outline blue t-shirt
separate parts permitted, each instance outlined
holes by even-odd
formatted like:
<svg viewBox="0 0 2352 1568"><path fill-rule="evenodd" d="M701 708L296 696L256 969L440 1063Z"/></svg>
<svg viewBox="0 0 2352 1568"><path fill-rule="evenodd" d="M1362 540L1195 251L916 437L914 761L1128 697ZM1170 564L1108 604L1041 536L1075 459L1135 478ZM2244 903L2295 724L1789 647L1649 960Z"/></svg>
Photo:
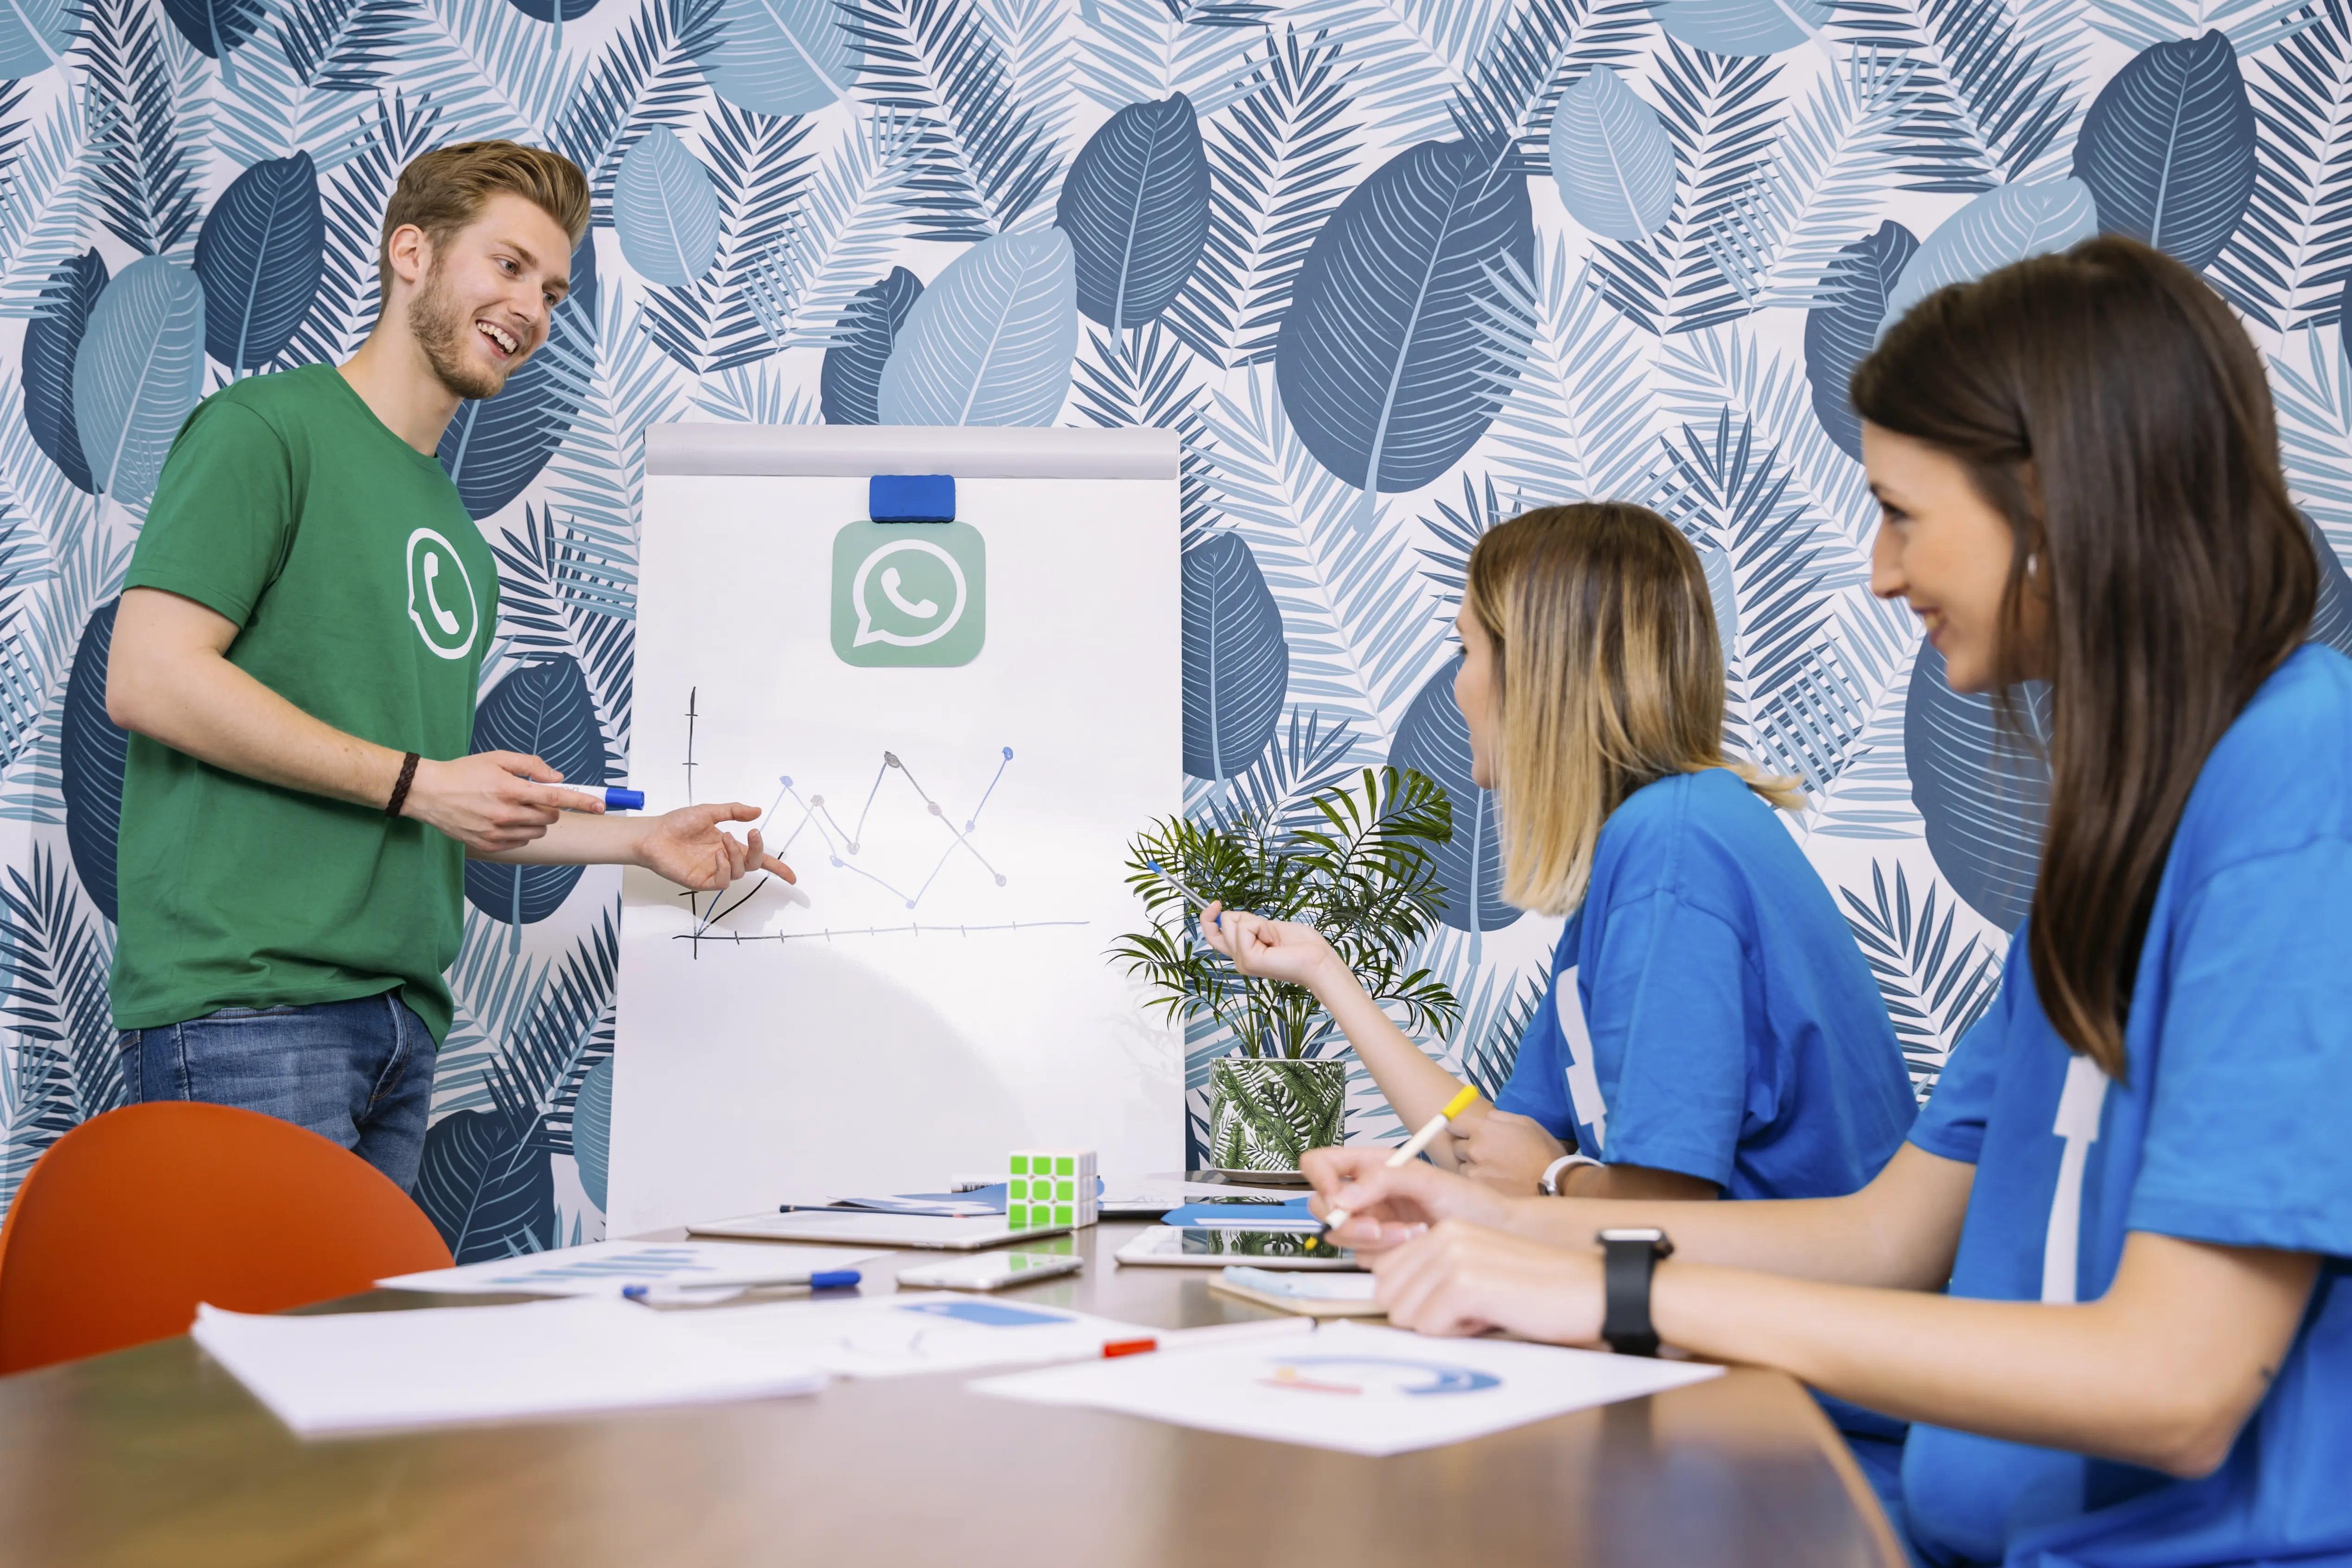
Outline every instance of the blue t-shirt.
<svg viewBox="0 0 2352 1568"><path fill-rule="evenodd" d="M1916 1110L1899 1047L1870 971L1820 878L1768 805L1730 771L1711 769L1659 779L1632 795L1607 818L1598 839L1588 895L1563 931L1549 990L1531 1021L1497 1109L1528 1116L1591 1158L1702 1177L1735 1198L1795 1198L1850 1194L1874 1178L1901 1143Z"/></svg>
<svg viewBox="0 0 2352 1568"><path fill-rule="evenodd" d="M2110 1287L2129 1231L2320 1255L2324 1262L2307 1313L2274 1381L2220 1471L2200 1480L1920 1425L1913 1427L1902 1469L1907 1529L1929 1559L2116 1568L2352 1560L2352 664L2326 647L2305 647L2267 680L2209 756L2188 802L2163 870L2126 1018L2126 1080L2115 1084L2071 1054L2040 1007L2021 930L1996 1004L1958 1047L1911 1138L1927 1152L1978 1165L1949 1289L1957 1297L2015 1300L2095 1300Z"/></svg>

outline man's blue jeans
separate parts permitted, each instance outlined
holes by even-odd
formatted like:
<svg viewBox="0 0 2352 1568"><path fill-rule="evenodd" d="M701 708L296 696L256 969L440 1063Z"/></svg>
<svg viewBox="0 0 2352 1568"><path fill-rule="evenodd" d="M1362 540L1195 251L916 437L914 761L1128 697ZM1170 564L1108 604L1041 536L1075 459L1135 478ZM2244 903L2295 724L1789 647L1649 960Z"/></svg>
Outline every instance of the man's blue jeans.
<svg viewBox="0 0 2352 1568"><path fill-rule="evenodd" d="M230 1007L182 1023L127 1032L119 1046L129 1100L194 1100L234 1106L271 1115L315 1131L360 1155L406 1192L416 1180L432 1090L437 1048L425 1023L393 991L351 1001L261 1008Z"/></svg>

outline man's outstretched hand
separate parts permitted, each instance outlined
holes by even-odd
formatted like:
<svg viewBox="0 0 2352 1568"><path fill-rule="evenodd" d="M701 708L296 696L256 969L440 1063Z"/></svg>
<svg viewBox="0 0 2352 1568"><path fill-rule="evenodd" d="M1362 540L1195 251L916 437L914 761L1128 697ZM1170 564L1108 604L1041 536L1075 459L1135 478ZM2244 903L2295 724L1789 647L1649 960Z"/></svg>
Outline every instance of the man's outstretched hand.
<svg viewBox="0 0 2352 1568"><path fill-rule="evenodd" d="M797 880L789 866L763 851L761 835L755 827L742 842L719 827L722 823L759 820L760 809L741 802L680 807L652 820L635 849L638 865L686 888L719 891L751 871L769 871L789 884Z"/></svg>

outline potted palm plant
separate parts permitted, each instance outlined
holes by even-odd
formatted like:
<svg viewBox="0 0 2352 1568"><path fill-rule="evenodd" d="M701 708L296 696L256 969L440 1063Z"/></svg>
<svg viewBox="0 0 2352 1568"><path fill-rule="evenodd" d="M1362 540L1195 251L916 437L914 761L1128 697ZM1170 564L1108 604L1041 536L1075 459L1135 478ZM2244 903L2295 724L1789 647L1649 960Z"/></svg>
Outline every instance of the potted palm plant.
<svg viewBox="0 0 2352 1568"><path fill-rule="evenodd" d="M1442 786L1417 771L1364 768L1359 786L1340 785L1314 796L1289 819L1219 810L1204 822L1178 817L1157 821L1131 842L1128 879L1148 909L1152 928L1121 937L1110 952L1158 991L1157 1004L1171 1017L1213 1021L1234 1041L1234 1050L1211 1066L1209 1161L1216 1168L1265 1173L1295 1171L1306 1150L1344 1141L1345 1066L1336 1024L1304 986L1246 977L1198 935L1191 891L1241 910L1314 925L1381 1005L1402 1009L1406 1027L1450 1028L1460 1014L1459 1001L1425 967L1406 972L1407 958L1434 925L1445 891L1437 881L1433 847L1451 839L1451 807Z"/></svg>

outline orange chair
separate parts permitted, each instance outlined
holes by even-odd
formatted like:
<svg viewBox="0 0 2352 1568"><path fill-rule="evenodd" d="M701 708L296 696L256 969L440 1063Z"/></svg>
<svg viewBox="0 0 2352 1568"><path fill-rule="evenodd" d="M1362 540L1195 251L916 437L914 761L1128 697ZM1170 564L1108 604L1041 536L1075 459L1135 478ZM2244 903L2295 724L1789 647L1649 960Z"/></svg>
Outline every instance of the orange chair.
<svg viewBox="0 0 2352 1568"><path fill-rule="evenodd" d="M185 1333L199 1301L248 1312L273 1311L360 1291L387 1275L450 1266L451 1256L432 1223L404 1192L365 1162L314 1132L257 1112L204 1103L172 1101L132 1105L96 1117L62 1135L29 1171L0 1230L0 1374Z"/></svg>

